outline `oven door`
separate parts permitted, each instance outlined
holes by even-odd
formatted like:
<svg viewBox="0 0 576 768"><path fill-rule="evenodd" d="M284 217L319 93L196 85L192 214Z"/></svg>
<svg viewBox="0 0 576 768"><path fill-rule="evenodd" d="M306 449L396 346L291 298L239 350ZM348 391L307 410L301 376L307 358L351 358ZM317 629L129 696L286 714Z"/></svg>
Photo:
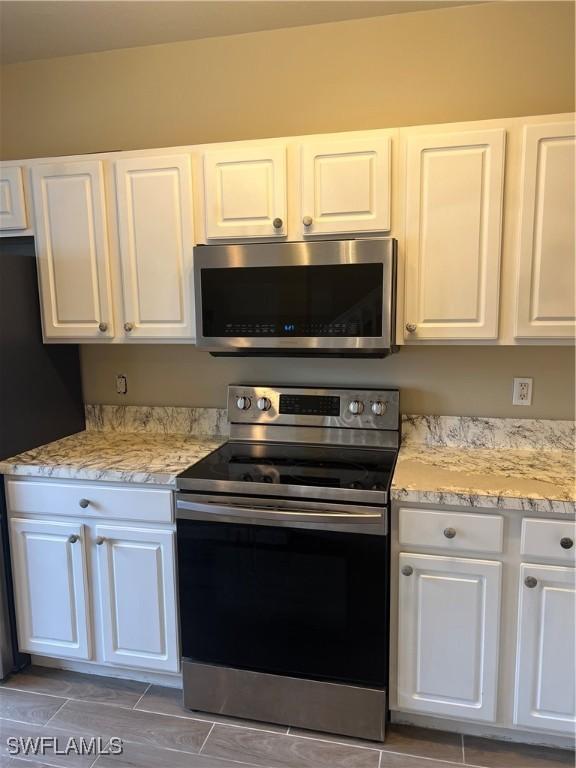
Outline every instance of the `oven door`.
<svg viewBox="0 0 576 768"><path fill-rule="evenodd" d="M220 353L251 354L278 352L285 354L386 354L393 344L394 330L395 241L388 238L358 240L214 246L201 246L194 249L197 345Z"/></svg>
<svg viewBox="0 0 576 768"><path fill-rule="evenodd" d="M261 525L177 519L180 615L183 658L193 661L294 677L358 684L384 688L387 680L388 605L388 537L375 535Z"/></svg>

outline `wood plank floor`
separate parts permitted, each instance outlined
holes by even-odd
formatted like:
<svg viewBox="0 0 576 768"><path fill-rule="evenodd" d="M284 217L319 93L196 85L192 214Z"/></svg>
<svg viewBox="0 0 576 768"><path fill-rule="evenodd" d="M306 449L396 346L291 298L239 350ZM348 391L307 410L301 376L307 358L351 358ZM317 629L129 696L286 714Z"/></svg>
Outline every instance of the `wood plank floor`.
<svg viewBox="0 0 576 768"><path fill-rule="evenodd" d="M193 768L369 768L444 768L470 766L485 768L562 768L574 765L574 752L511 744L406 726L392 726L385 745L364 741L189 711L182 708L179 691L142 683L55 670L31 668L0 685L0 768ZM62 749L70 737L100 737L105 745L112 736L124 741L124 754L104 756L58 755L52 750L42 756L14 757L9 754L7 738L24 738L52 736Z"/></svg>

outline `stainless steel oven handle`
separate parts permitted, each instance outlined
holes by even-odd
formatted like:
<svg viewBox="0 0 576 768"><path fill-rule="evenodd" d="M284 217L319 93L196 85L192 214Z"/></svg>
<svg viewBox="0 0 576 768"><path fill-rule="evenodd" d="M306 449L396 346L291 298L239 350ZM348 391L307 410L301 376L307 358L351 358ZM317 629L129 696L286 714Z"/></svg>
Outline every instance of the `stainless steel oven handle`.
<svg viewBox="0 0 576 768"><path fill-rule="evenodd" d="M187 518L186 512L195 512L213 515L244 517L252 519L283 519L289 521L323 520L348 521L359 521L374 522L382 519L383 511L368 507L366 512L339 511L331 505L332 509L327 509L318 504L318 509L298 507L290 508L281 508L272 504L264 505L260 503L249 506L226 502L222 503L204 500L200 501L185 500L177 497L176 505L177 517Z"/></svg>

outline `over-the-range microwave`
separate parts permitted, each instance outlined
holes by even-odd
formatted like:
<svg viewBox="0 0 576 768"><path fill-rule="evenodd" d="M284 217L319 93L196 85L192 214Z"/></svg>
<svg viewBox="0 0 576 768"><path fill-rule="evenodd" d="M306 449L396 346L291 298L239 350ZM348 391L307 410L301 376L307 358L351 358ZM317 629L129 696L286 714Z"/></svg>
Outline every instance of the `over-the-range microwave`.
<svg viewBox="0 0 576 768"><path fill-rule="evenodd" d="M394 350L396 270L396 241L390 237L331 241L217 245L197 246L194 251L197 345L217 355L232 355L382 357Z"/></svg>

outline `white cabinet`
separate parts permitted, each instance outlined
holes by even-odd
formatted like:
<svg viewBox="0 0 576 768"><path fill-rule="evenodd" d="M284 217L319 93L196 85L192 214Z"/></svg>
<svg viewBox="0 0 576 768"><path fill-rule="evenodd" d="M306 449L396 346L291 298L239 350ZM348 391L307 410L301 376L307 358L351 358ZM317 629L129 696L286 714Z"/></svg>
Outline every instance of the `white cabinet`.
<svg viewBox="0 0 576 768"><path fill-rule="evenodd" d="M524 127L521 212L519 236L517 297L515 338L572 338L576 329L576 262L575 215L576 207L575 184L576 152L576 132L574 122L528 125Z"/></svg>
<svg viewBox="0 0 576 768"><path fill-rule="evenodd" d="M134 157L116 160L115 166L119 239L121 260L124 318L123 333L126 339L133 338L157 339L161 338L194 339L193 316L192 261L193 238L193 209L191 163L189 154L175 154L162 157Z"/></svg>
<svg viewBox="0 0 576 768"><path fill-rule="evenodd" d="M574 568L523 564L521 568L519 591L519 618L516 672L514 722L519 726L574 734L576 727L576 573Z"/></svg>
<svg viewBox="0 0 576 768"><path fill-rule="evenodd" d="M171 531L100 525L95 528L99 580L98 587L101 603L105 661L126 666L177 672L179 665L175 595L175 578L174 535Z"/></svg>
<svg viewBox="0 0 576 768"><path fill-rule="evenodd" d="M89 659L91 655L90 632L90 616L85 548L85 526L78 524L13 518L10 522L13 573L17 614L17 624L20 650L48 656L82 659Z"/></svg>
<svg viewBox="0 0 576 768"><path fill-rule="evenodd" d="M390 135L380 135L364 138L342 138L338 140L309 141L301 145L301 213L300 220L301 234L307 235L386 231L390 229L390 195L391 173L390 154L391 140Z"/></svg>
<svg viewBox="0 0 576 768"><path fill-rule="evenodd" d="M400 708L417 712L483 721L495 721L496 712L501 586L501 564L493 561L401 553L399 557L398 636L398 703Z"/></svg>
<svg viewBox="0 0 576 768"><path fill-rule="evenodd" d="M24 188L22 170L21 166L2 166L0 169L0 230L11 230L26 229L28 225L24 193Z"/></svg>
<svg viewBox="0 0 576 768"><path fill-rule="evenodd" d="M498 317L505 144L505 129L494 128L489 130L422 134L408 132L406 148L405 281L404 337L406 341L427 340L496 339L498 335Z"/></svg>
<svg viewBox="0 0 576 768"><path fill-rule="evenodd" d="M286 172L286 149L284 145L263 143L261 147L255 148L230 145L227 149L207 151L204 156L204 178L206 238L267 238L286 235L287 201Z"/></svg>
<svg viewBox="0 0 576 768"><path fill-rule="evenodd" d="M86 161L39 164L32 169L32 182L35 216L35 229L40 281L44 335L46 339L67 339L111 338L114 334L112 314L110 271L103 170L102 161Z"/></svg>

